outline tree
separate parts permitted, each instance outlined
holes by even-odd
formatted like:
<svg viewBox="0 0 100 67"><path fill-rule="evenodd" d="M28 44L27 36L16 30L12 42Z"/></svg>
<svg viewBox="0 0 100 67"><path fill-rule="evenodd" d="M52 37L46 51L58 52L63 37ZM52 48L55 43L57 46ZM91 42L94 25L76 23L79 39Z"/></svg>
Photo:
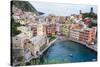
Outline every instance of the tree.
<svg viewBox="0 0 100 67"><path fill-rule="evenodd" d="M12 17L11 18L11 36L14 36L22 32L16 29L18 28L16 27L21 26L20 23L16 23Z"/></svg>
<svg viewBox="0 0 100 67"><path fill-rule="evenodd" d="M92 26L97 26L97 24L95 23L91 23L87 26L90 28L94 27Z"/></svg>
<svg viewBox="0 0 100 67"><path fill-rule="evenodd" d="M92 13L83 13L83 19L87 17L92 18L93 18L97 19L97 15L94 13L90 14Z"/></svg>

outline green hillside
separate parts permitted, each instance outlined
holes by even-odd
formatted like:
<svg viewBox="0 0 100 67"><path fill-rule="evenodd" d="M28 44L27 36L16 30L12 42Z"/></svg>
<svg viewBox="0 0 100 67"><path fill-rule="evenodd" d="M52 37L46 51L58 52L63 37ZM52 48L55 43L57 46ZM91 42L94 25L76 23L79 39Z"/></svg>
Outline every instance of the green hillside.
<svg viewBox="0 0 100 67"><path fill-rule="evenodd" d="M11 1L11 9L13 4L15 6L18 8L24 11L34 12L35 14L39 15L39 14L35 8L27 1ZM22 25L19 24L18 22L17 24L11 15L11 36L15 36L19 34L20 33L22 32L18 30L17 31L17 27ZM11 14L12 14L12 13L11 12Z"/></svg>

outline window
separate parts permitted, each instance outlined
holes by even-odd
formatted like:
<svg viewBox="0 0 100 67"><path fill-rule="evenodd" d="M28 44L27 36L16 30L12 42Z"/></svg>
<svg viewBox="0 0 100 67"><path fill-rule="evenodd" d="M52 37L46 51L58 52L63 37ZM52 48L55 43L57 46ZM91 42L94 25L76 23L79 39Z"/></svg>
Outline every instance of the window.
<svg viewBox="0 0 100 67"><path fill-rule="evenodd" d="M29 40L28 43L31 43Z"/></svg>

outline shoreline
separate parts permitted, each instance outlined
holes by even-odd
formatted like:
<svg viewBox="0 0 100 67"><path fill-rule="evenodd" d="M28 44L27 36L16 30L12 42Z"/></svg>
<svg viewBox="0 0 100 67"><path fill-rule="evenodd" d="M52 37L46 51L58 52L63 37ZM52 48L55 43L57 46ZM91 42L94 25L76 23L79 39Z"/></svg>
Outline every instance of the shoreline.
<svg viewBox="0 0 100 67"><path fill-rule="evenodd" d="M52 44L53 43L58 39L55 39L50 42L49 43L47 47L42 51L41 51L39 56L35 57L32 57L28 60L24 62L26 63L30 61L30 60L35 59L41 56Z"/></svg>
<svg viewBox="0 0 100 67"><path fill-rule="evenodd" d="M81 44L94 51L97 52L97 47L96 49L93 45L89 45L83 42L71 39L72 38L67 39Z"/></svg>

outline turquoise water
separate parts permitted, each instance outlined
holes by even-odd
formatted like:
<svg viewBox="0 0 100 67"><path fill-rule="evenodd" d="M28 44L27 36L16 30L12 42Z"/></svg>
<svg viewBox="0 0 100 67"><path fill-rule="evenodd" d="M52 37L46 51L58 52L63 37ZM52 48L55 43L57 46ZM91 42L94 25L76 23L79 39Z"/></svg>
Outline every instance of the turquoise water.
<svg viewBox="0 0 100 67"><path fill-rule="evenodd" d="M81 44L75 42L69 41L65 41L57 40L44 54L42 59L43 61L42 60L43 64L56 63L65 63L69 62L67 63L72 62L83 62L92 61L96 61L97 59L97 52L94 51L86 47Z"/></svg>

